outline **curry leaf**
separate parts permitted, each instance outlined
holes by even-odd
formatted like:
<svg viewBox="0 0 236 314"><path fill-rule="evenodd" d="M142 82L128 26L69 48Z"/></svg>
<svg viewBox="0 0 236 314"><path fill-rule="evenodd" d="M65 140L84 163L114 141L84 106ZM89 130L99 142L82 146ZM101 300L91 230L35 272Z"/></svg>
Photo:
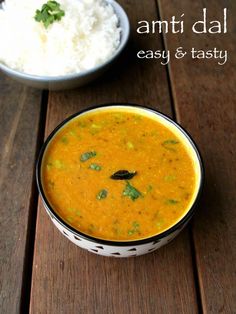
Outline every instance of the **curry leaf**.
<svg viewBox="0 0 236 314"><path fill-rule="evenodd" d="M133 178L137 173L136 171L129 172L128 170L120 170L118 171L113 174L112 174L110 178L114 180L128 180Z"/></svg>

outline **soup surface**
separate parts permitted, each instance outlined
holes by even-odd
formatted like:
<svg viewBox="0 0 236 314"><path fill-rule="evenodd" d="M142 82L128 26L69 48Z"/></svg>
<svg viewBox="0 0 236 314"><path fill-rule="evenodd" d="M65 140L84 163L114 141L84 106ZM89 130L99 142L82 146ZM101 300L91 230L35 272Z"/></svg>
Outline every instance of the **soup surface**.
<svg viewBox="0 0 236 314"><path fill-rule="evenodd" d="M52 207L64 221L76 229L86 234L108 240L124 241L141 239L161 233L171 227L184 216L191 206L196 196L198 181L193 149L184 137L174 126L165 124L157 115L151 114L139 109L129 110L122 107L89 111L71 120L56 133L48 145L43 157L41 175L44 192Z"/></svg>

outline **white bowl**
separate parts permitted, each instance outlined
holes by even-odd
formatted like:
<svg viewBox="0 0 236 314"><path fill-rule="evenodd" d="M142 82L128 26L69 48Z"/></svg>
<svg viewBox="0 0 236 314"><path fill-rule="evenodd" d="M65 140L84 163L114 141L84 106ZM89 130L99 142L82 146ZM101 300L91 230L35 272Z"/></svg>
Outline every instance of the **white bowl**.
<svg viewBox="0 0 236 314"><path fill-rule="evenodd" d="M172 241L187 224L193 215L202 190L203 182L203 164L198 150L192 139L182 127L168 117L157 111L143 106L128 104L110 104L108 105L102 105L87 109L73 115L65 120L58 126L55 129L48 137L41 150L37 164L36 171L37 185L46 210L52 221L62 234L65 236L76 245L89 251L100 255L118 257L129 257L141 255L149 253ZM62 127L72 119L89 110L96 110L105 107L113 107L115 106L133 108L148 111L153 115L157 115L168 124L176 129L183 138L192 148L199 170L199 184L195 199L193 204L184 217L173 226L166 231L154 236L140 240L128 241L120 241L122 242L114 241L104 240L91 236L85 234L73 228L62 219L50 205L45 195L42 184L41 177L41 166L45 150L53 137Z"/></svg>
<svg viewBox="0 0 236 314"><path fill-rule="evenodd" d="M119 22L119 26L121 29L121 33L120 44L113 56L106 61L106 62L91 69L78 73L71 74L58 76L41 76L33 75L21 72L10 68L6 65L0 62L0 69L6 74L12 78L26 85L42 89L56 90L60 90L69 89L81 86L86 84L90 82L98 77L106 71L117 58L124 49L128 41L130 33L130 26L129 21L127 15L124 10L116 1L112 0L106 0L113 8L118 18Z"/></svg>

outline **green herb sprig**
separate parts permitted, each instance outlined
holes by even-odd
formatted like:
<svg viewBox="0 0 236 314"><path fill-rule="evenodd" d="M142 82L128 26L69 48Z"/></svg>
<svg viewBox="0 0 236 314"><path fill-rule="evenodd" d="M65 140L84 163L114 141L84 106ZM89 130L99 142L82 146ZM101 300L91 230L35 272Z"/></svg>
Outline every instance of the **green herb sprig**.
<svg viewBox="0 0 236 314"><path fill-rule="evenodd" d="M93 163L89 166L89 170L90 169L97 171L100 171L102 168L100 165Z"/></svg>
<svg viewBox="0 0 236 314"><path fill-rule="evenodd" d="M98 193L96 198L99 200L105 199L107 197L108 193L108 191L104 189L103 189Z"/></svg>
<svg viewBox="0 0 236 314"><path fill-rule="evenodd" d="M174 205L179 203L180 202L174 199L168 199L167 201L166 199L166 204L173 205Z"/></svg>
<svg viewBox="0 0 236 314"><path fill-rule="evenodd" d="M179 144L179 141L178 141L174 139L170 139L165 141L162 143L162 146L168 150L173 151L175 151L175 148L173 148L174 145Z"/></svg>
<svg viewBox="0 0 236 314"><path fill-rule="evenodd" d="M83 153L80 157L80 161L83 162L84 162L90 159L91 158L95 157L97 154L95 151L91 151Z"/></svg>
<svg viewBox="0 0 236 314"><path fill-rule="evenodd" d="M138 232L139 232L139 230L140 224L138 222L134 221L132 224L132 229L128 230L128 235L132 235Z"/></svg>
<svg viewBox="0 0 236 314"><path fill-rule="evenodd" d="M63 16L65 16L65 11L62 10L59 3L55 1L49 1L43 5L41 9L42 10L36 10L36 12L34 18L37 22L41 22L43 23L45 28L48 28L50 24L51 24L56 21L60 21Z"/></svg>
<svg viewBox="0 0 236 314"><path fill-rule="evenodd" d="M141 192L139 191L133 186L128 182L130 181L126 181L126 185L124 191L123 189L123 194L124 196L128 196L132 201L134 201L141 196L142 196Z"/></svg>

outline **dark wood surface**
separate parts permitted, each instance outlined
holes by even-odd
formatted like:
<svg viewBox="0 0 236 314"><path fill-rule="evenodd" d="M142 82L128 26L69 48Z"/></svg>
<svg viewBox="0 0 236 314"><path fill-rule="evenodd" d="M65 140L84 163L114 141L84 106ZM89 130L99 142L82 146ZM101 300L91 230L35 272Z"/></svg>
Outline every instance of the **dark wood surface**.
<svg viewBox="0 0 236 314"><path fill-rule="evenodd" d="M27 269L30 256L28 245L28 239L31 234L31 218L33 218L35 209L35 203L34 198L38 196L35 189L34 176L34 166L36 157L41 107L41 92L20 85L6 78L1 75L0 80L1 87L0 110L1 121L0 126L0 235L0 313L17 313L24 308L27 297L23 291L31 286L28 285L28 273ZM34 229L32 235L34 237Z"/></svg>
<svg viewBox="0 0 236 314"><path fill-rule="evenodd" d="M192 260L189 240L187 232L183 233L181 237L174 244L148 256L126 260L115 260L94 256L69 244L52 225L47 216L44 209L40 205L37 223L33 273L31 313L58 313L77 313L120 313L121 309L125 313L153 313L157 308L161 313L177 311L184 313L197 313L197 305L192 266ZM151 64L136 61L134 47L141 45L155 49L163 49L161 40L157 41L153 36L151 43L148 37L140 43L138 38L133 31L129 59L124 58L116 68L91 86L80 90L50 94L47 121L47 132L51 131L66 116L92 104L108 102L128 102L141 103L152 106L166 113L171 115L171 108L166 69L155 61ZM147 19L156 19L155 2L150 2L147 11L143 2L137 2L135 10L123 0L124 6L130 16L133 30L141 14ZM56 294L49 293L54 287L63 287L63 289L58 289ZM172 300L172 302L163 302L163 299ZM45 272L45 265L47 265L47 272ZM45 300L39 303L38 300Z"/></svg>
<svg viewBox="0 0 236 314"><path fill-rule="evenodd" d="M78 313L118 314L125 313L236 313L235 266L236 262L235 249L236 240L235 197L235 112L236 58L234 52L236 48L236 26L233 14L236 10L236 2L232 0L217 1L161 0L136 1L122 0L122 4L129 15L132 27L131 40L128 48L119 61L110 71L93 83L85 87L69 91L47 93L24 87L1 75L0 122L0 270L0 313L27 313L29 309L31 314ZM141 257L126 259L105 258L87 252L75 246L59 233L48 218L36 191L34 173L35 161L43 139L60 122L67 116L91 105L109 102L129 102L151 106L177 119L193 136L202 153L206 170L206 182L203 197L194 221L170 244L153 253ZM216 65L216 61L193 60L187 57L183 61L172 58L169 67L161 66L159 61L138 60L135 55L139 49L165 49L173 51L179 46L209 49L216 47L229 51L230 59L225 66ZM187 17L185 34L141 36L136 33L137 21L145 19L150 21L158 18L167 19L174 15L178 16L184 12ZM221 18L223 8L227 7L231 13L229 17L229 33L221 36L195 35L189 30L189 24L200 16L203 7L208 7L209 17L214 19Z"/></svg>
<svg viewBox="0 0 236 314"><path fill-rule="evenodd" d="M193 47L206 50L214 48L228 50L230 60L223 66L216 65L216 61L192 60L188 58L183 63L173 58L170 69L171 85L173 90L174 100L178 120L192 135L197 142L202 153L206 171L205 190L198 213L195 218L193 229L194 245L200 286L202 306L205 313L236 313L236 271L235 267L236 255L236 214L235 207L236 199L235 195L236 181L235 177L236 169L235 151L236 137L235 127L236 115L236 98L235 94L236 78L236 56L234 52L236 45L236 25L232 13L236 11L236 1L206 1L198 1L193 3L188 1L170 1L160 0L163 20L175 14L187 12L189 21L201 19L202 8L207 7L209 20L222 20L223 7L227 7L230 13L228 21L228 28L230 32L222 36L212 35L197 35L187 31L183 37L170 35L166 37L167 48L172 50L181 45L179 41L183 40L183 46L187 49Z"/></svg>

